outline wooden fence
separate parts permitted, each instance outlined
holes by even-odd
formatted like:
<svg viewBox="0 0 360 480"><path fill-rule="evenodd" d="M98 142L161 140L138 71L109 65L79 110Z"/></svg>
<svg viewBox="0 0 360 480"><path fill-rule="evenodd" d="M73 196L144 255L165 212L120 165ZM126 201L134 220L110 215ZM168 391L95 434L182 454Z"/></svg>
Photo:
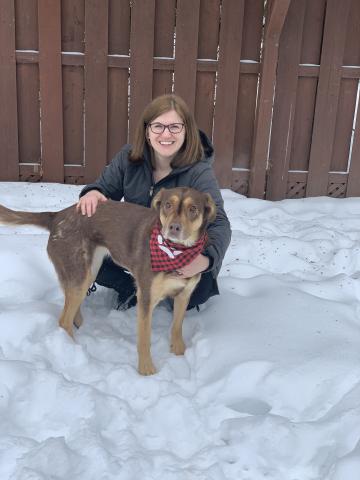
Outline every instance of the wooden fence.
<svg viewBox="0 0 360 480"><path fill-rule="evenodd" d="M194 112L199 125L213 140L216 153L215 169L221 186L258 198L277 199L318 195L347 196L360 194L360 121L356 122L360 72L360 1L354 0L335 0L151 0L0 0L0 180L52 181L74 183L86 183L92 181L123 144L131 140L137 119L144 107L154 96L173 91L183 97Z"/></svg>

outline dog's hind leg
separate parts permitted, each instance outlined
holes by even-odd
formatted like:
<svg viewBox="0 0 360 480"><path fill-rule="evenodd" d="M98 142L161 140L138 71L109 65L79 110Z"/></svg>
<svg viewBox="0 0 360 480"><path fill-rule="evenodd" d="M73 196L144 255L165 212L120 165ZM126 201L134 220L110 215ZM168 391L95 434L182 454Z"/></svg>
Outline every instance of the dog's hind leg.
<svg viewBox="0 0 360 480"><path fill-rule="evenodd" d="M91 282L91 276L92 275L88 274L82 284L74 286L69 283L69 284L62 285L64 290L65 302L63 310L59 320L59 325L66 330L69 335L73 338L73 323L78 327L82 324L82 318L80 310L80 306L86 295L89 286Z"/></svg>
<svg viewBox="0 0 360 480"><path fill-rule="evenodd" d="M93 279L93 275L91 262L93 255L90 246L77 237L66 238L62 235L58 234L50 234L47 251L50 258L54 266L65 297L65 302L63 310L59 320L59 325L66 330L69 335L73 338L73 324L80 326L82 322L82 317L80 311L80 306Z"/></svg>
<svg viewBox="0 0 360 480"><path fill-rule="evenodd" d="M183 321L190 297L198 282L200 278L200 274L191 278L183 290L178 294L174 298L174 303L173 322L171 332L170 351L176 355L183 355L185 351L185 344L183 338L182 331L182 327Z"/></svg>
<svg viewBox="0 0 360 480"><path fill-rule="evenodd" d="M90 286L95 280L102 264L104 257L110 253L105 247L98 246L95 250L92 257L92 261L90 267L90 280L88 279L89 284L87 288L87 292ZM83 323L83 319L80 307L79 307L77 312L74 317L74 324L76 328L80 328Z"/></svg>

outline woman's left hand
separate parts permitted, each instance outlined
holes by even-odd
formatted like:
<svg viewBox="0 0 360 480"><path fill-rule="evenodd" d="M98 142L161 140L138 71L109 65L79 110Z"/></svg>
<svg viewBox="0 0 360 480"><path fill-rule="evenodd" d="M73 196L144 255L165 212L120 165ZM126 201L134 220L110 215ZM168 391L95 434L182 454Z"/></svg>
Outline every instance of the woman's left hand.
<svg viewBox="0 0 360 480"><path fill-rule="evenodd" d="M199 254L192 262L185 266L177 270L177 274L183 278L189 278L193 276L206 270L209 266L209 258L201 254Z"/></svg>

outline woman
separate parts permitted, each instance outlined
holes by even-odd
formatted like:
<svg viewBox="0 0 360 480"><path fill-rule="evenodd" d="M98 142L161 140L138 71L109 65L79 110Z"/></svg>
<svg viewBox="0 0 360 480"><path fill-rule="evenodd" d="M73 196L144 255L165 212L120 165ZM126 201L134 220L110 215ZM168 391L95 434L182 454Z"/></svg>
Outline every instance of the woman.
<svg viewBox="0 0 360 480"><path fill-rule="evenodd" d="M213 147L204 133L198 130L193 116L182 99L175 95L164 95L154 99L145 109L138 124L133 145L125 145L104 170L98 180L86 186L81 192L78 209L84 215L92 216L95 212L98 204L109 199L126 201L149 207L154 196L161 188L190 187L210 193L217 206L217 214L215 222L208 227L208 244L204 252L198 255L191 263L176 272L184 277L190 277L203 271L201 279L191 297L188 308L192 308L203 303L210 297L219 293L216 279L231 236L230 224L223 208L223 201L211 165L213 161ZM108 258L104 261L95 282L118 292L118 308L124 310L136 304L135 288L131 275Z"/></svg>

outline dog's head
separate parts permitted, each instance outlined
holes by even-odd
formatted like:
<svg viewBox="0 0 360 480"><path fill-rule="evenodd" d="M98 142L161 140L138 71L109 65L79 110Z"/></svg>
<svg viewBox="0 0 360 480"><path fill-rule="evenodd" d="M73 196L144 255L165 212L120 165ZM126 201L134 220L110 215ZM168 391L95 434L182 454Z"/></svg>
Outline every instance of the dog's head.
<svg viewBox="0 0 360 480"><path fill-rule="evenodd" d="M174 242L190 246L194 244L205 230L208 224L215 220L216 212L216 206L210 194L201 192L191 188L180 187L171 189L161 189L154 198L152 202L152 207L158 211L164 237Z"/></svg>

